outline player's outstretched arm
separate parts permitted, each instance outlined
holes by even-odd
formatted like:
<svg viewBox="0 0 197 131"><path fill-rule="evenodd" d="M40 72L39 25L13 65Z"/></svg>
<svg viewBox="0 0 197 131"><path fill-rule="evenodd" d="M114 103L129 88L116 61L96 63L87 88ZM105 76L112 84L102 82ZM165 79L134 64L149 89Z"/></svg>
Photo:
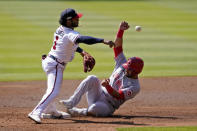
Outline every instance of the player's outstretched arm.
<svg viewBox="0 0 197 131"><path fill-rule="evenodd" d="M118 47L122 46L123 42L123 35L125 30L129 29L130 26L129 25L127 22L124 21L120 23L119 29L117 33L117 35L115 41L115 48Z"/></svg>
<svg viewBox="0 0 197 131"><path fill-rule="evenodd" d="M107 45L109 45L110 49L111 48L116 44L112 41L105 40L101 38L97 38L89 36L79 36L76 41L78 43L84 43L90 45L98 43L103 43Z"/></svg>

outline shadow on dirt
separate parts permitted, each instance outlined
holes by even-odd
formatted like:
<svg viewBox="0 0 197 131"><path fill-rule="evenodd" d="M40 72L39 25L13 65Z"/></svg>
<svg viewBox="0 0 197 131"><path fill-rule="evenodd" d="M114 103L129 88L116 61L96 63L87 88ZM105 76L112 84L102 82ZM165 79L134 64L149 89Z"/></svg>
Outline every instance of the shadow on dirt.
<svg viewBox="0 0 197 131"><path fill-rule="evenodd" d="M139 123L135 123L132 121L109 121L111 122L107 121L102 121L104 120L100 121L84 120L80 120L72 119L73 122L78 123L89 123L104 124L112 124L127 125L137 125L144 126L148 126L148 124ZM146 115L140 116L139 115L137 116L120 115L112 115L114 116L106 117L98 117L101 118L116 118L127 119L140 118L144 118L151 119L149 118L156 119L169 119L174 120L178 119L177 117L161 116L144 116Z"/></svg>
<svg viewBox="0 0 197 131"><path fill-rule="evenodd" d="M111 122L107 121L108 122L104 121L98 121L84 120L73 120L75 119L71 120L74 121L76 123L84 123L89 124L87 123L100 124L113 124L118 125L116 124L121 125L133 125L144 126L148 126L148 124L145 124L135 123L132 121L133 122L127 121L109 121Z"/></svg>
<svg viewBox="0 0 197 131"><path fill-rule="evenodd" d="M162 116L156 116L140 115L142 116L138 115L135 116L131 115L133 116L123 115L112 115L114 116L106 117L96 117L99 119L95 119L95 121L91 120L81 120L73 118L68 119L66 120L70 120L74 122L75 123L93 124L107 124L122 125L129 125L144 126L150 126L149 124L139 123L133 123L135 122L130 120L130 119L137 118L153 119L166 119L173 120L180 119L176 117ZM101 120L99 118L106 118L106 122L105 119L103 119L100 121L97 120ZM124 121L124 119L128 119L130 121ZM53 123L43 123L46 124L55 124ZM113 118L113 120L109 121L108 117L109 119ZM64 123L55 123L58 124L66 124ZM64 120L62 119L61 119L59 120ZM94 116L93 118L95 118Z"/></svg>
<svg viewBox="0 0 197 131"><path fill-rule="evenodd" d="M158 119L174 119L172 120L179 119L177 117L163 116L151 116L143 115L141 116L137 115L135 116L131 115L133 116L123 115L114 115L110 117L113 118L121 118L126 119L139 118L147 118L151 119L149 118Z"/></svg>

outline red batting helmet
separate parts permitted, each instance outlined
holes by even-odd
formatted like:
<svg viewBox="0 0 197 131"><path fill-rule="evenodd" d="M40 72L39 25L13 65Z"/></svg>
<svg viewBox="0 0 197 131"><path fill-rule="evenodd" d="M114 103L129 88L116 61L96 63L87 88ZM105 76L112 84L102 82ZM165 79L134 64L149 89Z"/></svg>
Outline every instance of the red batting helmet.
<svg viewBox="0 0 197 131"><path fill-rule="evenodd" d="M141 73L143 68L144 64L143 60L139 57L133 57L129 58L127 62L122 65L124 67L122 68L134 70L134 73L137 74Z"/></svg>

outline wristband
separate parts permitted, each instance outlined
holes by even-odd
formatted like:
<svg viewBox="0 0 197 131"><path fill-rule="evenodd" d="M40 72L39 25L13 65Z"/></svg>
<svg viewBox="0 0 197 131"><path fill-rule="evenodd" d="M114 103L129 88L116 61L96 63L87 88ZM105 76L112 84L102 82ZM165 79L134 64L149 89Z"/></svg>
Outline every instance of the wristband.
<svg viewBox="0 0 197 131"><path fill-rule="evenodd" d="M122 38L123 36L124 30L119 29L117 35L118 38Z"/></svg>
<svg viewBox="0 0 197 131"><path fill-rule="evenodd" d="M76 49L76 52L81 53L83 52L83 49L79 47Z"/></svg>

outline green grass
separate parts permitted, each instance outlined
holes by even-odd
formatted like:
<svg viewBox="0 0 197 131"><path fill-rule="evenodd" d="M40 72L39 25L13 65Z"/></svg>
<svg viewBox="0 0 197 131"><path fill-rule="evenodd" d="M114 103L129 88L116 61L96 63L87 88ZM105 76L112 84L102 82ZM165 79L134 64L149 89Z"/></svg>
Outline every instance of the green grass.
<svg viewBox="0 0 197 131"><path fill-rule="evenodd" d="M135 127L131 128L118 128L117 131L196 131L197 129L197 127Z"/></svg>
<svg viewBox="0 0 197 131"><path fill-rule="evenodd" d="M189 2L182 0L154 0L138 1L134 0L128 1L73 1L29 1L25 1L0 1L0 81L21 80L38 80L45 79L45 73L42 71L40 58L43 53L48 53L51 47L53 39L53 33L59 25L58 22L60 12L66 8L71 7L84 14L83 18L80 21L80 27L75 30L79 31L82 35L87 35L105 38L105 39L114 40L119 23L123 20L129 21L131 28L124 34L124 50L127 57L135 56L139 56L143 58L145 62L145 67L140 77L177 76L197 76L197 7L196 9L197 1L191 0ZM76 53L75 59L67 65L64 75L64 79L81 79L91 74L95 74L99 77L108 77L113 70L114 63L112 50L106 46L101 44L91 46L80 44L83 48L95 57L96 61L96 65L94 69L91 73L83 73L82 64L82 59L80 55ZM135 32L134 29L135 25L142 25L142 32Z"/></svg>

